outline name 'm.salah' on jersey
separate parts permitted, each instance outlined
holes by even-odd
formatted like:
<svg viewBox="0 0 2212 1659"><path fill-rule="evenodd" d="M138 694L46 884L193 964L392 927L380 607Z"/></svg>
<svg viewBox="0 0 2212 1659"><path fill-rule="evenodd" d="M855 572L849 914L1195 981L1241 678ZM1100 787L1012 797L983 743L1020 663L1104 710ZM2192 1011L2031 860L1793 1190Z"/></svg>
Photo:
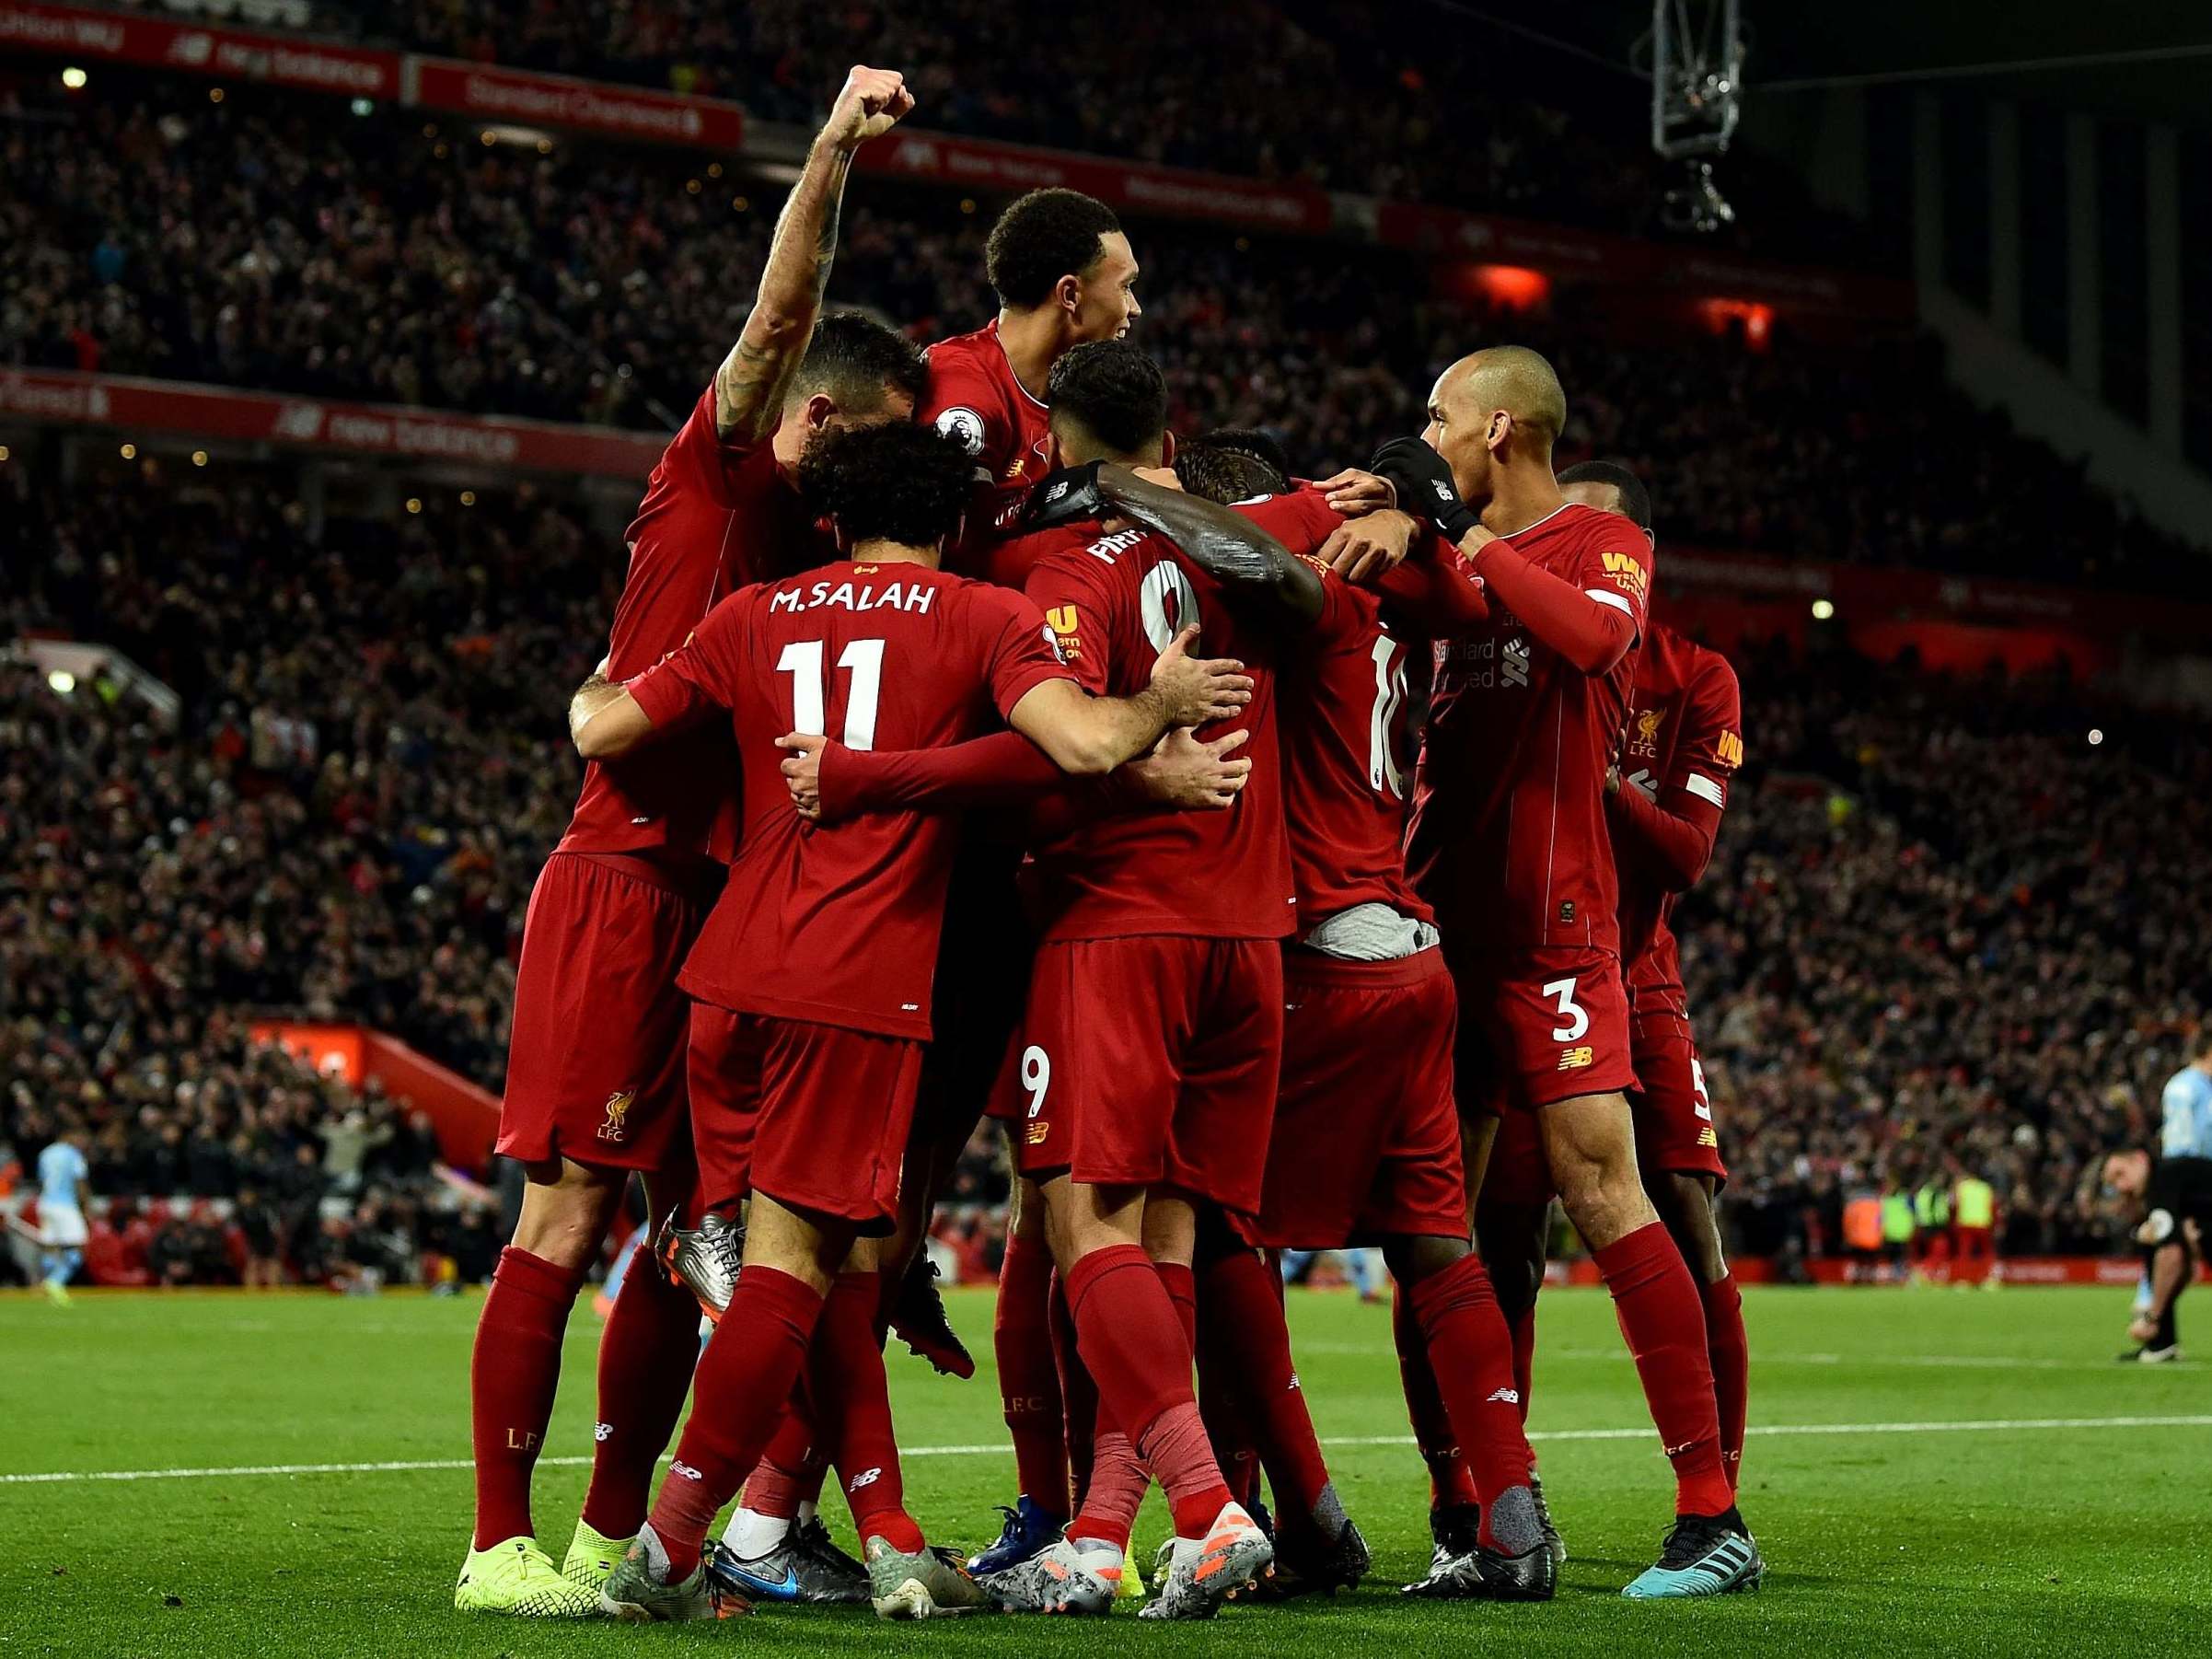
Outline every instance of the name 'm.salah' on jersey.
<svg viewBox="0 0 2212 1659"><path fill-rule="evenodd" d="M743 447L723 442L716 432L716 390L711 383L654 467L637 514L624 533L631 559L609 636L608 678L618 683L642 673L679 647L720 600L745 584L815 563L833 552L777 470L770 435ZM725 734L702 730L616 760L587 762L581 792L559 851L595 853L645 853L729 861L735 850L735 765Z"/></svg>
<svg viewBox="0 0 2212 1659"><path fill-rule="evenodd" d="M1318 619L1286 646L1277 677L1277 708L1289 844L1301 935L1327 919L1362 903L1380 903L1418 921L1431 916L1407 879L1403 849L1407 786L1413 765L1413 719L1407 694L1409 642L1390 630L1381 596L1338 576L1311 557L1344 520L1316 491L1298 490L1235 505L1321 574L1324 599Z"/></svg>
<svg viewBox="0 0 2212 1659"><path fill-rule="evenodd" d="M1253 700L1234 719L1201 728L1202 737L1245 728L1251 736L1238 753L1254 762L1247 785L1230 809L1200 812L1137 812L1090 821L1033 849L1041 938L1059 941L1156 934L1278 940L1294 932L1294 899L1284 827L1269 643L1239 631L1218 585L1187 562L1171 541L1139 528L1106 535L1097 525L1073 525L1034 533L1039 549L1025 583L1083 686L1096 694L1132 695L1146 687L1155 661L1181 628L1197 621L1201 631L1193 655L1241 657L1256 683Z"/></svg>
<svg viewBox="0 0 2212 1659"><path fill-rule="evenodd" d="M1621 789L1637 788L1649 801L1679 788L1724 812L1731 781L1743 758L1740 686L1734 670L1720 654L1662 626L1649 629L1639 652L1629 716L1620 760ZM1683 992L1678 946L1668 922L1678 896L1633 857L1616 858L1620 892L1621 950L1627 980L1641 1008L1650 998L1679 1005Z"/></svg>
<svg viewBox="0 0 2212 1659"><path fill-rule="evenodd" d="M959 440L976 458L979 479L978 496L948 563L963 574L982 574L979 563L1031 488L1050 468L1049 408L1023 387L1004 351L995 319L982 329L942 341L929 348L930 389L915 418Z"/></svg>
<svg viewBox="0 0 2212 1659"><path fill-rule="evenodd" d="M1493 586L1489 617L1435 643L1431 696L1407 841L1408 873L1448 934L1512 948L1575 945L1618 951L1618 890L1604 804L1604 781L1623 737L1637 654L1634 648L1604 676L1581 675L1498 602ZM1568 503L1549 516L1503 539L1531 563L1628 615L1643 632L1654 558L1643 533L1627 517Z"/></svg>
<svg viewBox="0 0 2212 1659"><path fill-rule="evenodd" d="M926 1040L946 883L961 829L956 817L913 812L871 815L828 830L805 825L792 807L775 740L787 731L829 735L851 749L937 748L991 731L1027 692L1047 680L1072 679L1041 618L1023 596L912 563L837 562L799 576L752 586L724 600L680 651L632 685L632 694L656 727L691 723L723 709L735 736L747 821L727 883L677 980L688 994L736 1011Z"/></svg>

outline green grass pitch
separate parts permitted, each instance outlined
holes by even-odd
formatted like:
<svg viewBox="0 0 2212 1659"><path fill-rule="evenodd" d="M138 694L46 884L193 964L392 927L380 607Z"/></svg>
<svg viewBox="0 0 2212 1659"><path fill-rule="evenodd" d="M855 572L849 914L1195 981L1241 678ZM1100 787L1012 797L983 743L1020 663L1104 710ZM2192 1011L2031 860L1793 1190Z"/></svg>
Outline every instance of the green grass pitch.
<svg viewBox="0 0 2212 1659"><path fill-rule="evenodd" d="M1208 1627L987 1618L894 1629L853 1611L778 1611L712 1627L537 1626L455 1615L449 1598L470 1521L465 1375L478 1301L226 1294L83 1296L66 1311L25 1295L0 1299L0 1655L437 1655L464 1659L741 1650L780 1653L1215 1652L1238 1654L1647 1653L2130 1654L2212 1652L2212 1398L2205 1367L2118 1368L2124 1292L1755 1290L1745 1297L1755 1360L1743 1505L1771 1566L1763 1593L1717 1602L1635 1607L1616 1594L1653 1555L1667 1515L1667 1475L1603 1294L1553 1291L1543 1302L1533 1425L1570 1558L1555 1604L1523 1607L1406 1604L1394 1593L1426 1560L1424 1476L1406 1436L1386 1311L1334 1293L1291 1297L1302 1374L1339 1488L1377 1557L1371 1583L1334 1600L1230 1610ZM974 1547L990 1537L1013 1479L989 1369L967 1385L936 1378L898 1349L891 1367L912 1506L933 1539ZM580 1310L536 1504L541 1539L559 1558L586 1478L596 1319ZM990 1296L959 1293L952 1312L989 1367ZM49 1472L181 1471L152 1479L24 1479ZM245 1466L389 1464L429 1467L250 1474ZM1161 1534L1156 1505L1140 1525L1141 1551Z"/></svg>

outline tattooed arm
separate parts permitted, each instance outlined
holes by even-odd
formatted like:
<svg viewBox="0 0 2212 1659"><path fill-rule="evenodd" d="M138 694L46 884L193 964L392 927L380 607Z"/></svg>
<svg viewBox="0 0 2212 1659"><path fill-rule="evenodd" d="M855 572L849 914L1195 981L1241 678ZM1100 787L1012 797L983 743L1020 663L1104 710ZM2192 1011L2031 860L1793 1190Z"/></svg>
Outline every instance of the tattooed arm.
<svg viewBox="0 0 2212 1659"><path fill-rule="evenodd" d="M838 239L841 198L854 153L861 145L887 132L915 103L899 73L858 66L852 68L780 215L755 306L716 377L716 435L728 444L756 443L771 430L818 317Z"/></svg>

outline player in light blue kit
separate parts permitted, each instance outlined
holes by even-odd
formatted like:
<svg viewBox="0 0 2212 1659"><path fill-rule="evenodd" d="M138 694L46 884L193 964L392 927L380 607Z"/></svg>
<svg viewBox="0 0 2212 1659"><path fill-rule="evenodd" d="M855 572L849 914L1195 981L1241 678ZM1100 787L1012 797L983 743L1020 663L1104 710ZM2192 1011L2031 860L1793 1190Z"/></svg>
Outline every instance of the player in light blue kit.
<svg viewBox="0 0 2212 1659"><path fill-rule="evenodd" d="M2212 1020L2201 1026L2191 1046L2192 1060L2169 1080L2162 1093L2161 1157L2212 1157Z"/></svg>
<svg viewBox="0 0 2212 1659"><path fill-rule="evenodd" d="M44 1290L56 1305L68 1305L67 1284L82 1264L87 1231L82 1202L87 1192L88 1167L84 1149L87 1137L82 1128L69 1127L40 1154L37 1166L40 1189L39 1209Z"/></svg>

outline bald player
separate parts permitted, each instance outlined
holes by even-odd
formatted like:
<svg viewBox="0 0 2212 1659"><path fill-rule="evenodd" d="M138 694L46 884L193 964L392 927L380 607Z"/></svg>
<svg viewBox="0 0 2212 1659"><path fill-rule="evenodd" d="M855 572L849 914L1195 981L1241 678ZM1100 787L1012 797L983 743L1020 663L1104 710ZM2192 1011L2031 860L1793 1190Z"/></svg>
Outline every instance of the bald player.
<svg viewBox="0 0 2212 1659"><path fill-rule="evenodd" d="M1409 874L1436 913L1462 1008L1456 1071L1465 1112L1532 1114L1564 1205L1604 1278L1676 1479L1676 1518L1659 1561L1623 1591L1632 1598L1701 1596L1755 1585L1762 1566L1725 1476L1699 1290L1641 1184L1626 1090L1635 1084L1618 919L1618 886L1605 814L1605 779L1622 740L1654 567L1651 545L1627 519L1565 500L1554 475L1552 450L1566 419L1565 397L1550 364L1528 349L1504 345L1454 362L1432 388L1424 435L1386 443L1372 469L1393 483L1403 507L1428 515L1486 583L1491 615L1440 644L1407 845Z"/></svg>

